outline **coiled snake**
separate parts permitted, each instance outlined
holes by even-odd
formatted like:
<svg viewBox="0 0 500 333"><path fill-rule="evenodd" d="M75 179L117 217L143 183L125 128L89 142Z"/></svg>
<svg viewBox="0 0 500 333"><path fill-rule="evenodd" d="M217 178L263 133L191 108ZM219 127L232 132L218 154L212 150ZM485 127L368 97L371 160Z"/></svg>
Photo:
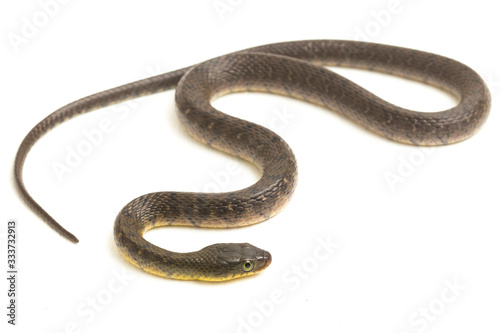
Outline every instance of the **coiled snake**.
<svg viewBox="0 0 500 333"><path fill-rule="evenodd" d="M204 193L160 192L143 195L127 204L117 216L114 227L114 238L121 253L133 264L150 273L177 279L220 281L253 274L267 267L271 261L271 254L248 244L215 244L193 253L175 253L151 244L142 235L151 228L173 225L219 228L246 226L266 220L279 212L288 202L295 188L297 176L297 168L294 156L287 144L278 135L263 127L222 113L210 105L211 100L218 96L234 92L255 91L284 95L307 101L337 112L376 133L392 140L415 145L439 145L455 143L468 138L476 132L487 118L490 106L490 95L482 79L473 70L454 60L433 54L399 47L370 43L335 40L312 40L272 44L252 48L216 58L197 65L135 82L89 96L64 106L44 119L31 130L20 145L15 161L15 179L20 195L33 211L64 237L76 243L78 239L62 227L29 195L23 183L22 170L26 156L36 141L53 127L70 118L111 104L177 87L175 98L180 121L190 134L208 145L252 162L260 168L262 176L258 182L248 188L228 193ZM379 98L352 82L320 66L342 66L367 69L391 74L423 82L448 91L459 99L459 104L448 110L431 113L415 112L395 106Z"/></svg>

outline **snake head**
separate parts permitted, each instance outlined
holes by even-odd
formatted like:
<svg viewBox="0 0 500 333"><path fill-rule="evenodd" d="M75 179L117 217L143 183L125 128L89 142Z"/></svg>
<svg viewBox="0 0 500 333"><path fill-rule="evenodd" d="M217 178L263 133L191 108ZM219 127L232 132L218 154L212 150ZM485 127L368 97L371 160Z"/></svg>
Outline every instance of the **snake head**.
<svg viewBox="0 0 500 333"><path fill-rule="evenodd" d="M213 253L213 257L211 271L212 281L223 281L251 275L261 271L268 267L272 260L271 254L248 243L227 243L225 244L215 244L208 247L209 251Z"/></svg>

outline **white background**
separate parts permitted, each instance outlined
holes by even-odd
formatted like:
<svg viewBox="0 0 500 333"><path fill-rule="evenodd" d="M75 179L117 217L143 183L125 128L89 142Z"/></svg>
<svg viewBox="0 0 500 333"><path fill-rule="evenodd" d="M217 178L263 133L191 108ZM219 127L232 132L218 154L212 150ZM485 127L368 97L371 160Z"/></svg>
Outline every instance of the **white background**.
<svg viewBox="0 0 500 333"><path fill-rule="evenodd" d="M1 186L2 256L5 260L5 223L10 217L19 220L19 242L18 327L6 325L7 281L1 282L1 325L11 332L165 332L169 331L240 332L312 331L331 332L450 332L499 331L500 294L498 193L500 160L498 156L499 115L495 101L499 94L498 11L493 1L466 2L421 0L333 1L247 1L243 0L165 1L71 1L45 10L42 1L3 2L0 9L2 28ZM249 242L273 253L273 264L262 274L228 283L183 282L155 277L134 268L119 255L112 236L115 214L130 200L147 192L171 190L206 190L231 191L253 184L260 175L253 166L199 144L185 133L176 119L173 90L79 117L53 130L34 147L25 164L25 183L30 192L47 211L80 239L79 245L70 244L49 228L22 203L13 188L12 166L16 150L26 133L39 121L59 107L86 95L152 75L186 66L226 53L265 43L316 38L368 40L429 51L456 59L475 69L488 81L493 97L492 113L481 131L471 139L455 145L426 150L391 142L372 134L329 111L287 98L251 93L230 95L214 102L224 112L273 128L290 144L299 164L299 185L289 206L274 219L251 227L231 230L194 230L187 228L165 228L147 233L148 240L175 251L193 251L215 242ZM341 73L394 104L422 111L437 111L453 106L456 100L445 93L423 85L372 73L342 69ZM59 179L53 169L54 162L64 163L69 151L86 141L84 131L95 131L104 118L112 122L112 128L73 169ZM36 22L40 27L16 47L9 39L22 34L26 22ZM340 245L329 253L318 246L329 241ZM389 186L387 174L399 175L403 181Z"/></svg>

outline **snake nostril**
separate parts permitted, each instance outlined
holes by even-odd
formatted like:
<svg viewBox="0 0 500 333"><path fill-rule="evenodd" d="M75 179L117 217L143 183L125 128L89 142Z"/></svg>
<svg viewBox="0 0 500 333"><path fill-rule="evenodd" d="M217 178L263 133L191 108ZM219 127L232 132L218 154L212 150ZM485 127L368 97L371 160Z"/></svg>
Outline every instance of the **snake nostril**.
<svg viewBox="0 0 500 333"><path fill-rule="evenodd" d="M266 251L265 250L264 257L265 263L265 267L269 266L270 265L272 261L272 257L270 253Z"/></svg>

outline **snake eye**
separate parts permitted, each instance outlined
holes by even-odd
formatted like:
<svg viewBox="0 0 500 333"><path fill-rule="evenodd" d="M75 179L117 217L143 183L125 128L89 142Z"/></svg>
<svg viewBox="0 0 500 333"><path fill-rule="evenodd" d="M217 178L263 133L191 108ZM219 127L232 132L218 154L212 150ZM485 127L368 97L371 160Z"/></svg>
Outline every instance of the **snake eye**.
<svg viewBox="0 0 500 333"><path fill-rule="evenodd" d="M242 265L242 267L243 271L248 272L252 270L253 270L253 269L255 265L252 261L245 261Z"/></svg>

